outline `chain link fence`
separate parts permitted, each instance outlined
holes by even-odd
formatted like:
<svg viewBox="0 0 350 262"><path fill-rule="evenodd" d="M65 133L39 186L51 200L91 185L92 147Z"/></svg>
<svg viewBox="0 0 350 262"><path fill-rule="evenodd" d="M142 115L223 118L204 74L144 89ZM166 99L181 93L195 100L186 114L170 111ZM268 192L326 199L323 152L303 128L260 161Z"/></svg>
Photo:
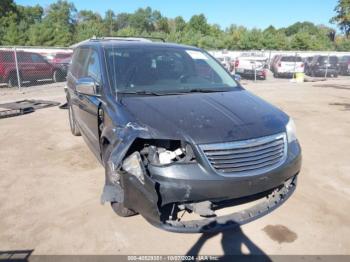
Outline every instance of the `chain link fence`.
<svg viewBox="0 0 350 262"><path fill-rule="evenodd" d="M0 85L9 87L10 88L17 88L21 89L22 86L36 85L42 82L60 82L65 81L72 54L72 49L64 48L27 47L0 47Z"/></svg>

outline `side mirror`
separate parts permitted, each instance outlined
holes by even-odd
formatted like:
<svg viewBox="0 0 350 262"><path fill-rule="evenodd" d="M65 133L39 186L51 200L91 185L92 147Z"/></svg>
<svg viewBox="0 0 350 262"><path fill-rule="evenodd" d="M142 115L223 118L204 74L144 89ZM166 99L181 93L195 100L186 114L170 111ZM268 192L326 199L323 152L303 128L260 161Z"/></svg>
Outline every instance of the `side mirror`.
<svg viewBox="0 0 350 262"><path fill-rule="evenodd" d="M93 96L99 96L98 87L99 87L95 80L90 77L86 77L84 78L80 78L76 83L76 89L78 93Z"/></svg>

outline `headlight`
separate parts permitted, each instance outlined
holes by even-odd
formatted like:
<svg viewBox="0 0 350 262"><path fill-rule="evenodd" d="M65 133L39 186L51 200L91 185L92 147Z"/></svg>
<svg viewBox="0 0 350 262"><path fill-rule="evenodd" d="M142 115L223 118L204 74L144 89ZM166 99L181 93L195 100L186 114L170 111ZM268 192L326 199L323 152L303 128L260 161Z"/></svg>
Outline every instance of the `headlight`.
<svg viewBox="0 0 350 262"><path fill-rule="evenodd" d="M297 140L296 135L296 129L295 124L292 118L290 118L288 124L286 126L287 138L289 143L290 143Z"/></svg>
<svg viewBox="0 0 350 262"><path fill-rule="evenodd" d="M135 152L125 159L122 166L125 171L133 175L138 178L141 183L144 184L144 174L145 172L141 157L139 153L140 152Z"/></svg>

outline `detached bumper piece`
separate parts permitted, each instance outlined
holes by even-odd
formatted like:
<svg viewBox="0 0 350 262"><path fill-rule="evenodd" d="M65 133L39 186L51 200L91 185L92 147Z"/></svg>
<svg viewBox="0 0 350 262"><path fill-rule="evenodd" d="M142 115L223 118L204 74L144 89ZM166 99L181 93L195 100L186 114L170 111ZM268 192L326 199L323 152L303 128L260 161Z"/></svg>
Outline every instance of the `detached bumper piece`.
<svg viewBox="0 0 350 262"><path fill-rule="evenodd" d="M171 221L167 220L161 227L166 230L174 232L201 233L207 233L216 232L224 230L248 223L265 215L272 211L284 203L294 191L296 186L296 177L294 177L286 181L284 185L270 193L270 194L266 196L264 201L244 210L231 214L213 218L208 218L200 220L188 221L183 222L179 221Z"/></svg>
<svg viewBox="0 0 350 262"><path fill-rule="evenodd" d="M126 190L124 202L126 206L138 211L148 222L155 226L168 231L182 233L208 233L221 231L248 223L269 213L280 206L289 198L296 188L297 177L296 175L287 180L277 188L252 196L244 197L240 199L226 200L215 202L214 200L210 208L204 208L204 211L210 211L207 216L199 220L183 221L178 217L177 212L181 212L180 207L197 205L202 203L174 203L160 207L161 197L158 190L160 186L147 176L145 176L144 185L134 176L125 172L122 177L123 188L132 188L132 190ZM215 216L215 211L223 207L229 207L239 204L245 204L258 199L257 204L246 209L227 215L219 216ZM184 213L187 210L183 209Z"/></svg>
<svg viewBox="0 0 350 262"><path fill-rule="evenodd" d="M60 103L52 101L38 100L20 100L22 101L18 101L9 103L0 104L0 119L5 118L17 116L34 112L35 110L40 109L56 106L58 106Z"/></svg>

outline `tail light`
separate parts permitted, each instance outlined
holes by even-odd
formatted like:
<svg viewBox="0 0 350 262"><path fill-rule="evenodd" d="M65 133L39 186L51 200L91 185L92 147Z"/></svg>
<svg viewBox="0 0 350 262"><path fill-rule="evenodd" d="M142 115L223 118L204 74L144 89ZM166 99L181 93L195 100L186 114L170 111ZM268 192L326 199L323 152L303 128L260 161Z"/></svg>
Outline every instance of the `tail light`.
<svg viewBox="0 0 350 262"><path fill-rule="evenodd" d="M0 64L0 75L4 75L5 73L5 69L4 65Z"/></svg>
<svg viewBox="0 0 350 262"><path fill-rule="evenodd" d="M238 58L235 62L235 67L237 68L239 66L239 62Z"/></svg>

